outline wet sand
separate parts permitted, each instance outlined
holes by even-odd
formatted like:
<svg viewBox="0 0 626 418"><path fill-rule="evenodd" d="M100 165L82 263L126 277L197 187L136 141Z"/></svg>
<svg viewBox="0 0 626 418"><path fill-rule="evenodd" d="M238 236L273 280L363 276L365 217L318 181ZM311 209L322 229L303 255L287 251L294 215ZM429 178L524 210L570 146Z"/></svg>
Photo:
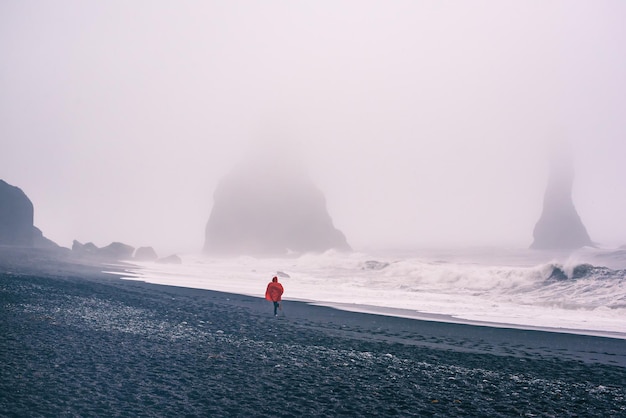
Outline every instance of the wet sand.
<svg viewBox="0 0 626 418"><path fill-rule="evenodd" d="M271 303L253 297L123 280L100 272L96 266L31 257L20 263L0 256L0 372L0 416L393 416L626 416L626 341L619 339L425 321L343 311L286 300L281 316L274 318Z"/></svg>

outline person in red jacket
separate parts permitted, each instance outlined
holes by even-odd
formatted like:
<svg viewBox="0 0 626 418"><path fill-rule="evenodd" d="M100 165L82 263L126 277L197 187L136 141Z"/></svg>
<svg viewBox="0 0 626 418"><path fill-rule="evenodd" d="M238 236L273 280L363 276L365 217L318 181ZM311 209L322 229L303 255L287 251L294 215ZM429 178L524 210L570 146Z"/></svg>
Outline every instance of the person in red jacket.
<svg viewBox="0 0 626 418"><path fill-rule="evenodd" d="M277 310L280 306L281 297L284 291L282 284L278 282L278 279L275 275L267 286L265 295L265 299L273 302L274 308L274 316L277 316Z"/></svg>

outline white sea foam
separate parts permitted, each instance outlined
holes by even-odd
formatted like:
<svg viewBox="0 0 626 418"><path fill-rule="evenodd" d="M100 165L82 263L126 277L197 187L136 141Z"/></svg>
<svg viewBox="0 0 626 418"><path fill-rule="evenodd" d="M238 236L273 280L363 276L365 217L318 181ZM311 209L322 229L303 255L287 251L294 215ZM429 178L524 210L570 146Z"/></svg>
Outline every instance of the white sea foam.
<svg viewBox="0 0 626 418"><path fill-rule="evenodd" d="M575 332L626 337L626 279L625 275L626 257L618 252L586 249L571 255L556 254L549 257L544 253L525 251L421 251L408 254L392 253L374 255L355 252L348 254L330 252L315 255L309 254L294 258L262 258L244 257L221 259L192 255L183 256L183 265L167 265L151 263L138 263L137 268L129 269L127 278L162 284L222 291L263 297L266 283L279 271L286 275L280 278L286 289L285 299L303 300L350 310L370 311L400 316L421 317L428 315L443 315L438 319L527 328L548 328Z"/></svg>

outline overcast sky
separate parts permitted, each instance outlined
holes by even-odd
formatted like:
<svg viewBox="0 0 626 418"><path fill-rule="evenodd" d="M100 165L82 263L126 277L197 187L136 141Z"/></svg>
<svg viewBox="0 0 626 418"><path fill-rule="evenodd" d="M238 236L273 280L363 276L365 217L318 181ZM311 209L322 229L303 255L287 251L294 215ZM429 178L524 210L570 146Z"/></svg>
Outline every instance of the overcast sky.
<svg viewBox="0 0 626 418"><path fill-rule="evenodd" d="M354 248L395 246L488 245L528 246L532 241L532 230L539 217L548 174L548 150L552 141L569 141L575 165L574 203L592 239L606 245L626 244L626 2L620 0L506 1L275 1L18 1L4 0L0 4L0 178L23 189L35 205L35 225L60 245L71 246L73 239L102 246L114 241L153 246L160 252L201 250L217 182L237 163L275 138L292 143L308 164L309 175L326 196L329 214Z"/></svg>

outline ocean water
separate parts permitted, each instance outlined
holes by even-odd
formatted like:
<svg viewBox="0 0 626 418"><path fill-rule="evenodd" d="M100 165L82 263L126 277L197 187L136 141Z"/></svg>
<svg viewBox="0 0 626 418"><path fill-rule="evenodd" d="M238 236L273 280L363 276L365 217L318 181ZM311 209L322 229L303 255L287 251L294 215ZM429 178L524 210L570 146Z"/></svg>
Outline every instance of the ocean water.
<svg viewBox="0 0 626 418"><path fill-rule="evenodd" d="M321 254L306 254L298 257L278 258L257 258L251 257L215 258L195 254L181 255L184 264L172 265L143 262L127 269L124 278L152 283L221 291L263 297L266 285L276 274L285 287L286 313L289 300L297 300L349 310L431 320L528 329L546 329L555 331L626 338L626 250L585 248L571 253L550 253L521 249L482 249L388 251L341 253L331 251Z"/></svg>

